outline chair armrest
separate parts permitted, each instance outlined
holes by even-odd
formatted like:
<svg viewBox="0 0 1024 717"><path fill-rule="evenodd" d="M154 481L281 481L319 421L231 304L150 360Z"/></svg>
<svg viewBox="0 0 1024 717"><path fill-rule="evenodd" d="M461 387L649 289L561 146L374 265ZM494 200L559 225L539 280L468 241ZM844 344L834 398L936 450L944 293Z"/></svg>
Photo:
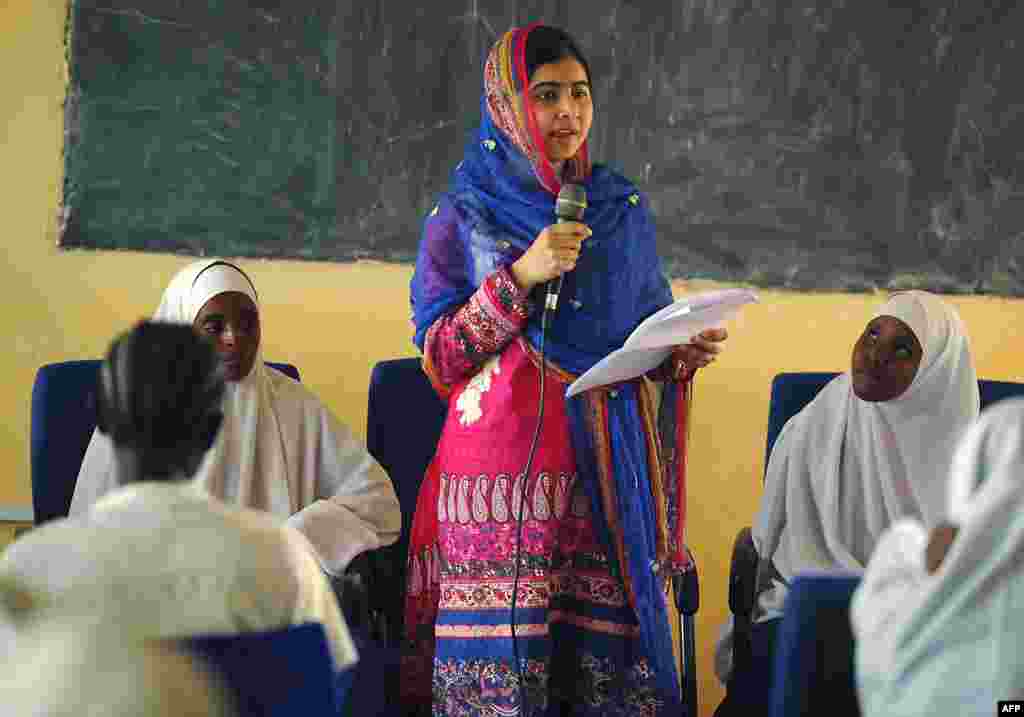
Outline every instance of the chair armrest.
<svg viewBox="0 0 1024 717"><path fill-rule="evenodd" d="M729 606L733 616L732 675L748 673L754 659L752 637L752 624L754 607L756 602L757 576L759 559L754 545L750 527L745 527L738 533L734 543L730 568L729 593Z"/></svg>
<svg viewBox="0 0 1024 717"><path fill-rule="evenodd" d="M349 627L365 634L370 638L383 644L388 642L388 630L382 615L373 598L379 591L374 569L373 550L360 554L352 560L344 575L332 580L339 606Z"/></svg>
<svg viewBox="0 0 1024 717"><path fill-rule="evenodd" d="M750 527L745 527L738 533L734 543L731 560L729 584L729 609L737 619L749 622L755 605L758 580L759 557L753 542Z"/></svg>
<svg viewBox="0 0 1024 717"><path fill-rule="evenodd" d="M406 546L398 543L373 550L369 554L370 579L369 584L369 598L374 614L375 626L381 643L397 648L401 646L404 632L404 617L406 574Z"/></svg>

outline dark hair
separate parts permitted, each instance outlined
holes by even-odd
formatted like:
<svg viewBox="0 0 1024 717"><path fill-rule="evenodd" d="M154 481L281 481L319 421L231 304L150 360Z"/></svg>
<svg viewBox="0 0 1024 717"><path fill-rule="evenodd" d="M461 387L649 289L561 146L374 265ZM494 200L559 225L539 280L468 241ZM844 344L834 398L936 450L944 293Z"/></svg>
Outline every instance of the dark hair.
<svg viewBox="0 0 1024 717"><path fill-rule="evenodd" d="M223 368L212 346L186 325L144 321L114 341L101 368L97 396L97 427L118 446L134 449L139 461L140 479L167 478L180 473L190 476L197 470L202 457L215 439L222 418L221 403L225 388Z"/></svg>
<svg viewBox="0 0 1024 717"><path fill-rule="evenodd" d="M592 82L589 65L582 52L572 37L562 30L551 26L539 25L528 34L525 51L525 57L528 80L532 78L537 68L542 65L560 61L567 58L572 58L576 60L583 66L588 82Z"/></svg>

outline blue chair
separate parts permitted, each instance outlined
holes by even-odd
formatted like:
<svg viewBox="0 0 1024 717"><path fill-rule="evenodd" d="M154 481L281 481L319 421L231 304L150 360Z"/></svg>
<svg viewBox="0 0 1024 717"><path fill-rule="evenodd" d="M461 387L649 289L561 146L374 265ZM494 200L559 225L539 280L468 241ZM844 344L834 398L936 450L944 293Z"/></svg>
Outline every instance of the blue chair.
<svg viewBox="0 0 1024 717"><path fill-rule="evenodd" d="M383 645L356 632L352 632L359 654L359 660L353 668L345 671L340 678L339 693L345 690L344 683L350 684L343 704L342 715L354 717L396 717L407 714L400 705L398 682L400 671L400 650L396 647Z"/></svg>
<svg viewBox="0 0 1024 717"><path fill-rule="evenodd" d="M389 474L401 506L402 522L400 537L395 544L373 551L370 557L370 602L379 610L375 624L383 624L383 635L379 635L381 645L372 645L367 665L376 664L380 669L357 668L356 686L350 701L353 715L414 714L419 705L400 705L398 662L403 639L407 552L419 488L436 450L447 412L446 403L439 398L422 369L419 357L379 361L371 371L368 400L367 449ZM374 694L389 695L385 700L373 699Z"/></svg>
<svg viewBox="0 0 1024 717"><path fill-rule="evenodd" d="M247 717L291 717L296 714L306 717L337 717L347 696L346 692L352 683L351 670L336 674L323 627L317 622L273 630L225 635L196 636L179 641L183 647L209 665L223 680L235 697L239 715Z"/></svg>
<svg viewBox="0 0 1024 717"><path fill-rule="evenodd" d="M860 712L855 686L853 638L849 617L849 604L860 580L858 576L826 574L805 574L797 576L791 581L782 619L776 636L774 675L770 696L770 714L776 717L800 717L804 715L827 714L831 717L857 717Z"/></svg>
<svg viewBox="0 0 1024 717"><path fill-rule="evenodd" d="M447 411L446 404L439 398L422 369L420 358L405 358L381 361L374 366L370 377L367 428L367 449L388 474L392 481L401 506L402 527L399 539L395 544L375 551L373 563L373 602L381 608L387 628L385 643L397 648L402 641L406 562L412 523L420 484L436 450Z"/></svg>
<svg viewBox="0 0 1024 717"><path fill-rule="evenodd" d="M31 417L31 473L34 525L67 515L73 495L79 470L95 426L95 395L100 360L77 360L44 365L37 372L32 392ZM272 367L297 380L300 376L297 368L289 364L267 363Z"/></svg>
<svg viewBox="0 0 1024 717"><path fill-rule="evenodd" d="M765 462L766 467L775 441L787 421L811 401L824 386L839 374L832 372L806 372L804 373L783 373L776 376L772 383L767 432ZM1024 384L1010 382L979 379L980 406L982 410L992 403L1006 398L1024 395Z"/></svg>

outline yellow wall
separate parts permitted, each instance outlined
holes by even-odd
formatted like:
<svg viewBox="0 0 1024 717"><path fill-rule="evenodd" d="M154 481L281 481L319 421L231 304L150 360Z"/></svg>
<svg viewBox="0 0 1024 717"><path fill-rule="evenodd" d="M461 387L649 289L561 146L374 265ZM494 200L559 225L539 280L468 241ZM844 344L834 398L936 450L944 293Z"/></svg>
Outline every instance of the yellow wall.
<svg viewBox="0 0 1024 717"><path fill-rule="evenodd" d="M29 505L28 438L30 389L36 367L48 361L100 356L111 336L152 311L166 282L189 258L122 253L61 252L57 249L55 222L61 176L64 8L61 0L10 0L0 5L0 190L3 230L0 247L0 333L7 347L0 355L0 406L7 407L0 428L0 506ZM698 627L702 712L706 716L722 695L710 669L713 638L725 615L729 552L735 532L749 522L759 500L767 401L771 376L783 370L842 370L848 363L850 346L882 296L763 292L761 304L750 308L733 325L727 353L699 379L696 393L689 494L689 536L700 567L702 596ZM362 263L350 265L245 261L263 298L265 357L299 364L305 381L359 434L365 431L366 384L372 364L380 358L413 355L407 305L409 267ZM968 296L954 300L970 330L980 376L1019 381L1024 338L1017 330L1022 302Z"/></svg>

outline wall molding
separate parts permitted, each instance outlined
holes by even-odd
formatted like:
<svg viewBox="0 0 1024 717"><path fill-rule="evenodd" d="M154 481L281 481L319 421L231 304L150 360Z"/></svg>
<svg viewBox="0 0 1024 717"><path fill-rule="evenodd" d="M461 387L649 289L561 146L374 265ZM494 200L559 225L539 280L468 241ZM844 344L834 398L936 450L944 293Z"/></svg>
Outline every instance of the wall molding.
<svg viewBox="0 0 1024 717"><path fill-rule="evenodd" d="M31 505L0 505L0 523L5 522L17 522L32 523L34 519L34 512Z"/></svg>

